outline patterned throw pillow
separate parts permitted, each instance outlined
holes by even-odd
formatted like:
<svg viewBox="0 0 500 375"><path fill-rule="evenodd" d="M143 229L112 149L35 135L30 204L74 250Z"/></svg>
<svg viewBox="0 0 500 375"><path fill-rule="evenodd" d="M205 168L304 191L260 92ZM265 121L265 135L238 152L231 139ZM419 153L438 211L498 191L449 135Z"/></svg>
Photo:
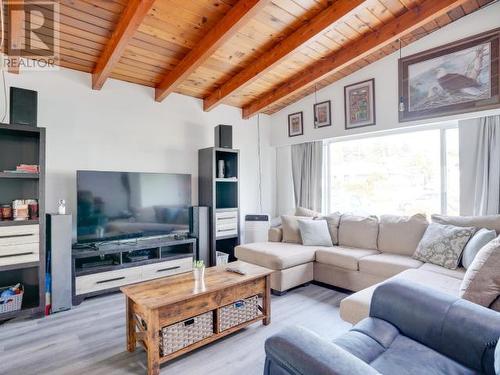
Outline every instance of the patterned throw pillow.
<svg viewBox="0 0 500 375"><path fill-rule="evenodd" d="M473 227L457 227L450 225L445 225L434 223L430 223L415 252L413 258L421 261L438 265L450 269L457 269L463 251L467 243L477 229Z"/></svg>

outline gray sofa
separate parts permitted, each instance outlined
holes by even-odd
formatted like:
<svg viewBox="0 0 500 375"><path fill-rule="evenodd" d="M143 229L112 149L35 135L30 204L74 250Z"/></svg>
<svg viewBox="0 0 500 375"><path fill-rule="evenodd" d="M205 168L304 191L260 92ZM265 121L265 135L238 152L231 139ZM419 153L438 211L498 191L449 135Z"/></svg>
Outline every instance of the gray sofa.
<svg viewBox="0 0 500 375"><path fill-rule="evenodd" d="M329 218L329 227L332 237L337 239L337 243L334 247L305 246L300 243L284 242L283 229L278 227L270 229L268 242L246 244L236 247L235 256L240 260L272 269L271 288L279 294L292 288L312 281L316 281L356 292L341 301L340 312L342 319L354 324L368 316L371 298L376 286L389 279L403 280L422 285L457 297L466 270L460 267L453 270L411 258L428 225L427 219L422 215L407 217L384 215L379 218L332 214ZM491 229L500 234L500 215L479 217L450 217L439 215L433 215L432 220L438 223Z"/></svg>
<svg viewBox="0 0 500 375"><path fill-rule="evenodd" d="M316 375L417 374L435 375L472 374L495 374L495 346L497 346L496 368L500 371L500 345L498 341L500 334L500 314L475 304L404 281L392 280L378 287L374 292L369 317L354 326L350 331L331 342L305 329L294 327L272 336L265 343L266 358L264 375Z"/></svg>

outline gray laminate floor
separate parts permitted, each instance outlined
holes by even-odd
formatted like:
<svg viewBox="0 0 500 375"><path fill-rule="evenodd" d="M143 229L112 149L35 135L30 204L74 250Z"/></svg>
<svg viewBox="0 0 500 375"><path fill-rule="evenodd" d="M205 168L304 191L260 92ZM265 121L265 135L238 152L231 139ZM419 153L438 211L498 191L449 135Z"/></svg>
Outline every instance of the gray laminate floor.
<svg viewBox="0 0 500 375"><path fill-rule="evenodd" d="M70 311L60 313L41 319L17 321L12 321L0 326L0 374L27 375L90 374L94 375L145 374L145 352L139 347L133 355L125 350L125 321L124 298L120 293L110 295L89 299ZM242 331L162 366L161 374L192 375L218 374L229 375L247 375L262 374L264 361L264 342L267 337L289 325L302 325L325 337L332 338L348 330L350 326L339 318L339 304L345 294L314 285L296 289L281 297L272 297L272 324L266 327L260 324L256 324Z"/></svg>

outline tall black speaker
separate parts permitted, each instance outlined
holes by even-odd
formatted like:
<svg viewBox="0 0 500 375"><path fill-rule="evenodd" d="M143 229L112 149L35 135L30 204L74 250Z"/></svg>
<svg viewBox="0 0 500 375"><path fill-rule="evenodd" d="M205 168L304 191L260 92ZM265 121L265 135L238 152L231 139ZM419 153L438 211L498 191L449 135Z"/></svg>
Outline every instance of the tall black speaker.
<svg viewBox="0 0 500 375"><path fill-rule="evenodd" d="M72 305L72 215L67 215L47 214L46 243L47 241L47 262L50 274L51 307L53 313L71 309Z"/></svg>
<svg viewBox="0 0 500 375"><path fill-rule="evenodd" d="M10 123L24 125L37 126L37 107L38 95L37 91L30 90L14 87L10 87Z"/></svg>
<svg viewBox="0 0 500 375"><path fill-rule="evenodd" d="M197 243L196 256L197 260L203 260L206 266L210 266L210 247L209 214L209 207L194 206L190 208L190 236L197 238Z"/></svg>
<svg viewBox="0 0 500 375"><path fill-rule="evenodd" d="M215 147L232 149L232 126L230 125L219 125L215 127Z"/></svg>

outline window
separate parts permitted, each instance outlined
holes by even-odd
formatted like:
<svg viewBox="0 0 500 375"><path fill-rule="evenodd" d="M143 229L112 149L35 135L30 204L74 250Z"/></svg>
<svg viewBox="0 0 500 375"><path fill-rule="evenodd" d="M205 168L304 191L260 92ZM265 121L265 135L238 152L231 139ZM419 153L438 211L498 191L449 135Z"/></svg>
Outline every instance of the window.
<svg viewBox="0 0 500 375"><path fill-rule="evenodd" d="M417 213L436 213L459 214L459 170L458 147L458 128L454 126L409 132L343 141L332 141L327 143L326 164L326 207L328 212L338 211L345 212L361 212L377 214L392 214L411 215Z"/></svg>

